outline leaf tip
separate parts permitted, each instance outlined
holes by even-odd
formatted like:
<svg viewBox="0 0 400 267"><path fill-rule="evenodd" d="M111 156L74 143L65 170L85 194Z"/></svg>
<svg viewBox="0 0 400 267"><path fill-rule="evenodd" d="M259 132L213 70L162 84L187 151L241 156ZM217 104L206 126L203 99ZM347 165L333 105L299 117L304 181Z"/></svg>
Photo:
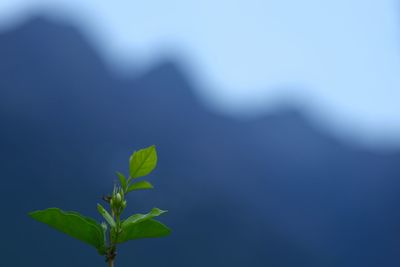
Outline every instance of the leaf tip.
<svg viewBox="0 0 400 267"><path fill-rule="evenodd" d="M157 214L158 216L168 212L168 210L163 210L156 207L154 207L151 211L151 213Z"/></svg>
<svg viewBox="0 0 400 267"><path fill-rule="evenodd" d="M28 216L32 218L33 218L33 217L36 212L37 211L31 211L27 213Z"/></svg>
<svg viewBox="0 0 400 267"><path fill-rule="evenodd" d="M102 213L104 209L102 205L98 203L97 204L97 209L102 215Z"/></svg>

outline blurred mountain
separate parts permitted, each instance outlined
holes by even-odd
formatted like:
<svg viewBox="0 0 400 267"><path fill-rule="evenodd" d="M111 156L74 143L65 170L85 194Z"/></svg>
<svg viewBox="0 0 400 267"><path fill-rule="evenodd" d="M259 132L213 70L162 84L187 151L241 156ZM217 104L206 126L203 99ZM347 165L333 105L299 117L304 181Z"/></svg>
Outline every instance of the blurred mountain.
<svg viewBox="0 0 400 267"><path fill-rule="evenodd" d="M205 108L196 95L191 82L177 64L172 61L162 63L139 77L125 79L114 76L93 47L77 28L37 16L15 28L0 34L0 154L2 219L0 225L3 232L0 254L4 265L23 266L101 266L102 260L93 249L29 219L26 215L27 211L54 206L99 218L94 207L103 194L110 190L117 170L127 172L127 160L133 150L156 143L159 154L159 166L150 179L157 190L137 193L131 197L128 212L142 212L154 206L171 210L162 220L172 227L173 233L170 237L156 240L142 240L122 246L118 266L228 266L232 267L247 266L396 266L400 264L400 218L398 208L400 201L400 153L384 154L339 141L313 124L296 107L287 107L262 117L246 120L215 114Z"/></svg>

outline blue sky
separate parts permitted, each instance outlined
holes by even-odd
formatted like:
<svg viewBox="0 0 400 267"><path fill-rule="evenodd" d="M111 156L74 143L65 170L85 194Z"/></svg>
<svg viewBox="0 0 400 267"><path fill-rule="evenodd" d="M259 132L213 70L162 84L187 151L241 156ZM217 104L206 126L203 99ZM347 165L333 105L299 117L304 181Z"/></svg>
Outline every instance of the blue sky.
<svg viewBox="0 0 400 267"><path fill-rule="evenodd" d="M223 112L237 114L253 114L274 108L282 102L292 101L305 108L311 117L341 135L354 138L362 142L383 145L400 144L400 6L396 0L339 0L331 1L309 0L297 1L291 0L252 0L188 1L180 0L158 1L52 0L1 0L0 5L0 26L5 27L23 19L32 12L49 11L56 17L67 17L81 25L111 64L127 71L144 71L164 58L177 57L190 76L197 84L198 92L211 107Z"/></svg>

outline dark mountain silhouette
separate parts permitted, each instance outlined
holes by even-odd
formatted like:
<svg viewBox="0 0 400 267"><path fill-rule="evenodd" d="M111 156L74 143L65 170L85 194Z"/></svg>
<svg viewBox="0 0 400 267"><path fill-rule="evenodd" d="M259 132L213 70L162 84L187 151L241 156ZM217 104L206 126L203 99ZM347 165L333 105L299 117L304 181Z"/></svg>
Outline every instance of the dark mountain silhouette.
<svg viewBox="0 0 400 267"><path fill-rule="evenodd" d="M162 220L173 228L173 234L165 239L137 241L123 246L118 261L119 266L220 266L308 266L364 266L397 266L400 262L400 212L398 208L400 201L400 153L382 154L364 148L343 143L321 131L304 117L300 109L287 108L257 119L243 120L213 114L198 101L190 82L174 61L162 63L140 77L125 79L115 77L92 47L76 28L38 17L0 35L0 165L2 184L0 189L2 242L0 255L4 266L101 266L102 260L93 249L31 220L26 215L27 211L54 206L100 218L94 209L102 193L107 193L115 179L114 170L127 172L127 159L133 150L152 144L158 147L160 162L151 179L157 190L138 193L131 197L129 211L143 211L154 206L171 210Z"/></svg>

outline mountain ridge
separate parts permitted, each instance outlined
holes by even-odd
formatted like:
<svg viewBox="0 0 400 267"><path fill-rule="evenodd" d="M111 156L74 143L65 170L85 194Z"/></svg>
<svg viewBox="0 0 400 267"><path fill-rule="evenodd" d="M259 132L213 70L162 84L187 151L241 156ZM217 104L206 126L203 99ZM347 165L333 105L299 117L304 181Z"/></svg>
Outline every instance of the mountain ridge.
<svg viewBox="0 0 400 267"><path fill-rule="evenodd" d="M50 40L58 39L53 36L62 32L62 35L71 36L72 42L72 47L76 47L86 52L75 55L73 52L69 52L71 58L76 58L82 54L88 54L91 56L86 60L79 59L84 62L95 63L89 66L85 66L84 70L80 70L77 74L82 75L88 75L88 71L94 69L110 77L113 82L121 82L120 90L129 90L142 80L146 80L150 76L153 83L157 81L157 75L163 75L167 77L174 77L174 82L181 83L176 86L170 86L166 88L163 97L167 97L170 90L182 90L179 93L171 94L174 97L184 97L192 105L201 105L201 109L205 110L209 113L227 119L237 120L245 122L249 122L269 120L279 116L281 121L287 120L297 122L302 121L303 124L316 129L318 128L302 109L286 103L271 111L259 115L246 118L241 118L217 113L207 107L200 99L191 85L192 81L188 79L177 62L170 58L160 62L154 65L145 72L138 76L122 78L114 75L109 70L105 62L99 53L94 51L91 45L80 31L78 27L64 22L56 21L44 15L36 15L21 24L13 27L0 33L0 44L4 43L6 39L13 39L13 36L22 36L40 34L42 38L46 38ZM36 57L41 50L42 60L52 59L50 55L43 56L48 50L35 44L32 48ZM70 44L61 46L54 41L50 46L55 47L61 51L71 50ZM332 131L324 134L328 135L340 142L342 141ZM104 90L102 85L91 85L92 90ZM159 85L152 87L151 83L146 90L154 90ZM20 68L23 64L18 64L18 66L14 66L13 70ZM4 52L4 45L0 49L0 53ZM16 53L13 51L5 51L10 54ZM103 80L99 83L107 83L108 81ZM43 64L53 64L51 61ZM66 91L61 87L60 91ZM101 74L96 77L101 78ZM92 91L89 93L94 93L97 91ZM26 60L26 54L23 59ZM74 72L71 76L76 75ZM188 89L183 91L182 88ZM36 61L41 63L41 60ZM71 65L70 63L65 65Z"/></svg>

